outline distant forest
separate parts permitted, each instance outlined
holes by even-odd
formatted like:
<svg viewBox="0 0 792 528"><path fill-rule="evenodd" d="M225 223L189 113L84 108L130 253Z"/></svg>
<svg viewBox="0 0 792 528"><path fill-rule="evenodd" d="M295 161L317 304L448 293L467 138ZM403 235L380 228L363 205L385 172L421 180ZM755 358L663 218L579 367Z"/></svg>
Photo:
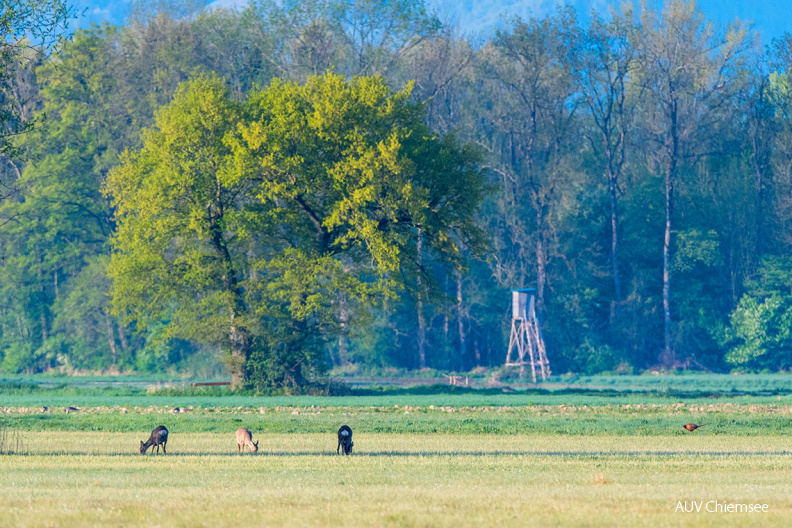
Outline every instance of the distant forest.
<svg viewBox="0 0 792 528"><path fill-rule="evenodd" d="M538 19L506 18L483 37L472 37L428 11L422 0L261 0L243 11L208 9L194 2L135 2L123 26L103 25L79 30L48 49L31 45L18 55L3 53L4 147L0 175L0 372L84 371L205 372L222 356L229 371L241 371L228 346L262 349L241 378L266 378L268 386L298 384L295 367L307 380L331 367L467 370L504 364L510 329L510 288L536 287L537 311L553 373L637 373L647 368L774 372L792 369L792 35L762 45L752 28L736 22L725 28L705 18L692 2L670 1L660 10L628 4L584 23L570 6ZM182 259L183 271L210 270L195 280L194 299L163 289L171 279L119 258L143 248L139 232L123 231L133 214L154 222L174 213L168 202L152 213L141 190L164 163L177 172L195 169L175 137L191 129L203 105L223 115L216 156L228 156L226 188L236 216L220 225L231 247L225 269L214 277L211 258L179 254L189 232L146 234ZM397 216L372 221L383 207L380 196L360 205L362 191L344 196L342 212L317 220L303 197L271 179L264 194L251 166L279 175L302 170L293 157L279 161L278 152L314 152L316 160L300 153L302 163L323 172L331 143L323 132L284 124L294 104L319 109L323 98L349 111L344 123L325 122L341 143L358 134L387 134L389 126L408 131L399 137L414 161L387 170L418 169L427 198L400 196L393 206L414 212L397 232ZM206 314L207 284L226 281L233 276L249 334L216 339L217 321ZM357 183L340 180L305 190L317 204ZM311 221L328 239L305 250ZM384 139L369 153L389 167ZM220 295L217 315L231 305ZM352 228L333 240L343 222ZM433 210L438 225L420 215Z"/></svg>

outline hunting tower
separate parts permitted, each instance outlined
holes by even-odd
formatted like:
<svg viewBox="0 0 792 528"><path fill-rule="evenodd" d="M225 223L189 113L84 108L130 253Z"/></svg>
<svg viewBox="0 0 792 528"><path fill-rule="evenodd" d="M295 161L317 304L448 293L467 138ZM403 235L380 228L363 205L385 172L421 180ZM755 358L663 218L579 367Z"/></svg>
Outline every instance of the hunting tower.
<svg viewBox="0 0 792 528"><path fill-rule="evenodd" d="M535 310L535 296L536 290L532 288L512 290L512 313L511 334L506 359L506 366L520 366L520 377L522 378L525 370L525 366L530 363L533 382L537 382L537 369L541 372L542 380L546 380L550 373L549 363L546 355L545 346L540 332ZM513 352L516 348L517 353L515 358Z"/></svg>

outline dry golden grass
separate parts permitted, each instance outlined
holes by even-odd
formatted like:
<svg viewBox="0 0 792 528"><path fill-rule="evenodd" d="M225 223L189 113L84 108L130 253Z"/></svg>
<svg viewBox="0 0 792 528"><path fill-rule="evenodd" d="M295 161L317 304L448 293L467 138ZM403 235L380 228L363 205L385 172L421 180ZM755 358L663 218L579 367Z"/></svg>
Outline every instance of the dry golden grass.
<svg viewBox="0 0 792 528"><path fill-rule="evenodd" d="M0 456L0 526L447 526L457 528L465 526L783 526L792 524L792 455L783 452L790 443L783 438L678 437L611 437L475 435L355 435L356 456L335 457L336 440L332 434L254 436L260 443L260 454L237 455L233 434L171 432L168 456L138 455L140 435L123 433L23 433L27 455ZM678 501L703 499L768 503L768 514L740 514L674 513Z"/></svg>

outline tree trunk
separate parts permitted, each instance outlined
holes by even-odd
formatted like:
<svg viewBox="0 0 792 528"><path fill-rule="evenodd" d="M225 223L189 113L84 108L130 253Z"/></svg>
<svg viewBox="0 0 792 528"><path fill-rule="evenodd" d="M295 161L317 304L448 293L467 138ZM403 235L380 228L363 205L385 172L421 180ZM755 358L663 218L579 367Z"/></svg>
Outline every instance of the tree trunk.
<svg viewBox="0 0 792 528"><path fill-rule="evenodd" d="M128 346L128 342L126 338L125 329L122 323L118 323L118 330L119 338L122 350L126 351L129 347Z"/></svg>
<svg viewBox="0 0 792 528"><path fill-rule="evenodd" d="M545 250L541 219L538 227L539 231L536 244L537 272L537 297L536 312L537 318L541 323L544 319L545 294L546 276L546 255Z"/></svg>
<svg viewBox="0 0 792 528"><path fill-rule="evenodd" d="M418 229L417 250L417 263L418 267L417 284L418 289L417 294L417 301L416 305L418 328L417 342L418 348L418 365L421 370L427 369L425 345L426 345L426 322L424 314L422 281L421 277L422 265L422 247L421 228Z"/></svg>
<svg viewBox="0 0 792 528"><path fill-rule="evenodd" d="M249 356L250 348L250 338L246 330L235 326L230 327L229 337L231 352L231 357L228 363L228 367L232 377L231 386L231 390L236 390L242 387L247 380L247 371L246 364Z"/></svg>
<svg viewBox="0 0 792 528"><path fill-rule="evenodd" d="M348 339L348 330L350 314L346 297L344 293L340 291L339 300L339 325L338 348L338 361L341 366L349 364L348 354L349 350Z"/></svg>
<svg viewBox="0 0 792 528"><path fill-rule="evenodd" d="M765 106L765 93L767 93L764 77L762 77L763 81L758 90L759 99L756 103L756 120L751 137L751 142L754 165L754 169L756 177L755 182L755 234L756 238L754 250L754 255L762 255L764 251L764 245L763 241L764 207L765 170L769 165L769 157L766 148L761 139L761 132L766 125L763 118Z"/></svg>
<svg viewBox="0 0 792 528"><path fill-rule="evenodd" d="M338 291L339 315L339 330L338 349L339 363L342 365L347 365L350 363L349 358L349 340L348 336L351 317L352 314L349 305L349 301L346 292ZM352 271L352 265L345 259L342 260L342 268L344 275Z"/></svg>
<svg viewBox="0 0 792 528"><path fill-rule="evenodd" d="M243 295L238 282L236 271L219 222L223 215L223 211L220 202L220 187L218 183L217 201L210 210L211 221L210 228L212 235L212 245L220 258L224 268L221 279L224 291L232 295L228 300L229 322L228 333L230 356L226 361L226 365L232 377L231 388L235 390L241 388L247 380L247 363L250 354L251 342L249 331L239 324L239 318L245 315L246 311Z"/></svg>
<svg viewBox="0 0 792 528"><path fill-rule="evenodd" d="M46 295L44 281L41 268L42 262L42 257L37 246L36 248L36 257L38 265L37 268L37 275L39 287L39 299L41 312L40 317L41 330L42 344L48 340L48 328Z"/></svg>
<svg viewBox="0 0 792 528"><path fill-rule="evenodd" d="M42 311L40 319L41 323L42 339L42 343L47 341L48 339L48 324L47 317L42 308Z"/></svg>
<svg viewBox="0 0 792 528"><path fill-rule="evenodd" d="M27 332L23 329L22 320L21 318L17 313L16 318L17 326L19 334L20 339L25 339L27 336Z"/></svg>
<svg viewBox="0 0 792 528"><path fill-rule="evenodd" d="M422 297L420 294L417 302L418 332L417 340L418 348L418 365L421 370L427 369L426 352L425 348L426 342L426 324Z"/></svg>
<svg viewBox="0 0 792 528"><path fill-rule="evenodd" d="M444 346L447 350L449 347L449 308L446 302L444 302L444 311L443 330ZM446 273L446 281L444 293L446 297L449 290L449 283L448 276Z"/></svg>
<svg viewBox="0 0 792 528"><path fill-rule="evenodd" d="M112 365L115 366L117 365L117 351L115 343L115 339L112 322L109 311L105 307L104 311L106 327L108 342L110 347L112 358Z"/></svg>
<svg viewBox="0 0 792 528"><path fill-rule="evenodd" d="M616 174L609 170L608 178L609 182L610 206L612 236L611 241L612 272L613 276L616 305L618 306L622 301L622 297L620 273L618 258L618 236L617 223L618 219L617 214L617 187Z"/></svg>
<svg viewBox="0 0 792 528"><path fill-rule="evenodd" d="M338 337L338 362L339 366L343 366L349 364L348 355L348 343L347 336L343 333L345 330L345 326L343 322L341 324L341 332Z"/></svg>
<svg viewBox="0 0 792 528"><path fill-rule="evenodd" d="M671 238L671 214L672 206L673 184L670 168L666 174L666 181L665 185L666 189L666 216L663 251L663 303L664 325L664 346L662 362L665 367L669 368L674 364L675 359L671 341L670 288L670 269L669 269Z"/></svg>
<svg viewBox="0 0 792 528"><path fill-rule="evenodd" d="M673 204L673 194L678 153L677 116L677 108L675 100L671 106L670 117L671 121L670 132L671 145L669 146L668 159L665 175L665 208L666 216L663 251L663 304L664 326L664 346L661 361L666 368L672 368L676 362L675 352L672 345L671 306L670 293L670 262Z"/></svg>
<svg viewBox="0 0 792 528"><path fill-rule="evenodd" d="M464 371L464 357L466 350L466 338L464 328L464 318L463 297L462 280L461 273L458 273L457 278L457 313L459 342L459 370Z"/></svg>
<svg viewBox="0 0 792 528"><path fill-rule="evenodd" d="M759 155L756 137L752 138L754 166L756 176L755 183L755 233L756 239L754 251L754 255L761 255L764 249L763 246L764 197L763 195L764 189L763 166L759 159Z"/></svg>

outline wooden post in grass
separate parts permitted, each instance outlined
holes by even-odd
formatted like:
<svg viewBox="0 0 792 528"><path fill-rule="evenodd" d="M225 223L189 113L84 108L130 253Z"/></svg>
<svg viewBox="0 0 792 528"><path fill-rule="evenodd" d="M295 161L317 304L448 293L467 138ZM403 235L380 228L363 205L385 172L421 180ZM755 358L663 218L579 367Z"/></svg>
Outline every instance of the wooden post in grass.
<svg viewBox="0 0 792 528"><path fill-rule="evenodd" d="M512 319L510 339L506 359L505 366L520 366L520 378L523 377L526 365L530 364L533 382L537 382L537 369L541 372L542 380L546 380L550 373L549 363L535 311L535 296L536 290L531 288L512 290ZM516 358L513 353L516 349Z"/></svg>
<svg viewBox="0 0 792 528"><path fill-rule="evenodd" d="M462 378L461 376L457 376L445 374L441 374L449 379L448 380L448 381L450 385L454 385L455 386L462 383ZM465 379L465 387L469 386L469 381L467 376Z"/></svg>

